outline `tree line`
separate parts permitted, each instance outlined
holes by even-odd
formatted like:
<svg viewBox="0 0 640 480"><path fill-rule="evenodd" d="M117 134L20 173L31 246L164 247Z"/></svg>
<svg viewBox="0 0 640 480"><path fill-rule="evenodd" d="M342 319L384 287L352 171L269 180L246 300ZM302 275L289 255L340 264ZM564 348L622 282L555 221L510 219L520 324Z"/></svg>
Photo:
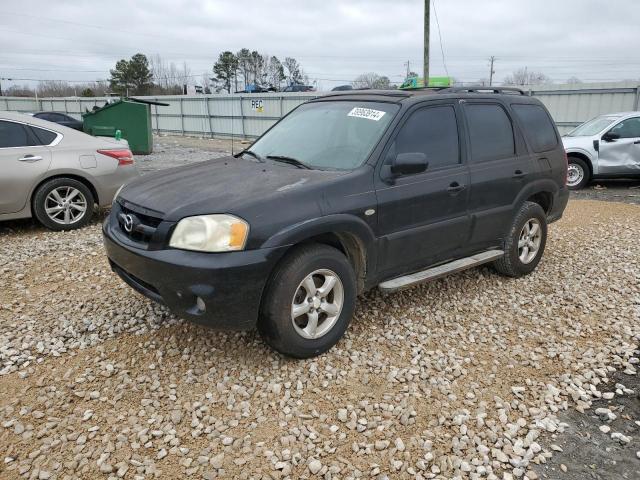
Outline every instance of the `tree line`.
<svg viewBox="0 0 640 480"><path fill-rule="evenodd" d="M308 77L304 72L299 62L294 57L286 57L282 62L277 57L244 48L235 53L227 50L221 53L213 67L214 77L211 78L217 91L225 91L229 93L233 91L246 90L250 86L265 90L280 91L284 81L287 85L309 83Z"/></svg>
<svg viewBox="0 0 640 480"><path fill-rule="evenodd" d="M80 96L85 97L102 96L111 93L127 96L132 95L173 95L182 94L186 85L201 84L202 93L247 91L250 87L253 91L280 91L286 85L310 83L299 61L292 57L286 57L282 62L278 57L245 48L241 48L238 52L225 51L220 54L212 69L212 73L205 72L199 77L193 74L185 61L179 66L172 62L167 62L158 54L148 57L140 52L127 59L120 59L110 71L110 79L84 83L70 83L63 81L52 80L40 81L36 87L13 85L4 89L3 94L7 96L30 97L37 96L48 97ZM523 67L516 70L504 78L501 84L520 86L554 83L546 74ZM354 88L387 89L395 89L399 86L391 82L390 78L371 71L357 76L350 84ZM577 77L570 77L566 83L575 84L582 83ZM477 84L488 85L488 79L479 79ZM412 72L408 76L418 76Z"/></svg>

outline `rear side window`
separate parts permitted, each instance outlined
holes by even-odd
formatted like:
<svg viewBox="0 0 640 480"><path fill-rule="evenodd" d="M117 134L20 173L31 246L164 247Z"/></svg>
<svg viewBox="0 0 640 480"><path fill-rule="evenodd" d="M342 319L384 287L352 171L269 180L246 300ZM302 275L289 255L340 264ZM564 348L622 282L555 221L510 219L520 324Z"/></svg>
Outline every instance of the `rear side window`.
<svg viewBox="0 0 640 480"><path fill-rule="evenodd" d="M510 119L502 107L496 104L466 104L465 109L468 126L472 158L473 162L484 162L513 156L515 152L513 129Z"/></svg>
<svg viewBox="0 0 640 480"><path fill-rule="evenodd" d="M0 148L32 146L32 143L28 135L27 131L22 124L4 121L0 121Z"/></svg>
<svg viewBox="0 0 640 480"><path fill-rule="evenodd" d="M54 141L57 136L57 134L53 132L36 127L30 126L31 130L38 141L38 145L50 145Z"/></svg>
<svg viewBox="0 0 640 480"><path fill-rule="evenodd" d="M395 140L395 154L420 152L425 154L429 163L428 170L458 164L460 160L459 149L458 131L454 108L450 106L438 106L421 109L413 113L402 127Z"/></svg>
<svg viewBox="0 0 640 480"><path fill-rule="evenodd" d="M516 116L521 123L526 137L535 152L537 153L551 150L558 145L558 141L554 127L550 118L546 111L540 105L518 104L513 104L512 108Z"/></svg>
<svg viewBox="0 0 640 480"><path fill-rule="evenodd" d="M51 113L40 113L33 116L40 119L49 121L53 121L53 117Z"/></svg>

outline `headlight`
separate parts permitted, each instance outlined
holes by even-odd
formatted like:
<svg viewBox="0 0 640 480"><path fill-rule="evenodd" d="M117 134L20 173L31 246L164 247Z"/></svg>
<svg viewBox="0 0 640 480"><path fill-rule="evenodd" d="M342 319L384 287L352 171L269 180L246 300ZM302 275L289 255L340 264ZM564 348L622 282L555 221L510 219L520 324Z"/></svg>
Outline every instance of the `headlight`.
<svg viewBox="0 0 640 480"><path fill-rule="evenodd" d="M181 249L208 252L219 252L243 250L248 236L249 226L245 221L231 215L215 214L209 215L187 217L179 221L170 239L170 246Z"/></svg>
<svg viewBox="0 0 640 480"><path fill-rule="evenodd" d="M114 196L112 201L112 205L114 205L121 191L124 187L125 185L123 184L116 192Z"/></svg>

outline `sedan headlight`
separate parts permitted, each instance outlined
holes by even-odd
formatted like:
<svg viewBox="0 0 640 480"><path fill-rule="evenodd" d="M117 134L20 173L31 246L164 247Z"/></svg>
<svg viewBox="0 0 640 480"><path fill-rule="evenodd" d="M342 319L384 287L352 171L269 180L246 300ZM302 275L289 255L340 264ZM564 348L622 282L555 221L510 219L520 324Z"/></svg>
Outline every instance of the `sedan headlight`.
<svg viewBox="0 0 640 480"><path fill-rule="evenodd" d="M220 214L186 217L179 221L171 237L169 245L174 248L197 251L210 252L219 252L243 250L248 236L249 226L245 221L232 215Z"/></svg>

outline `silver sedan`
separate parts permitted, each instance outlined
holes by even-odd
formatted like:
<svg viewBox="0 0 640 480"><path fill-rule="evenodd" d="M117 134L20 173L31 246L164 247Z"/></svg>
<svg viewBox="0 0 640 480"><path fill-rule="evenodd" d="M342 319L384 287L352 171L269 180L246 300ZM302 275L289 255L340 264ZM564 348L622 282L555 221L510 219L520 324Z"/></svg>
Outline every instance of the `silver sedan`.
<svg viewBox="0 0 640 480"><path fill-rule="evenodd" d="M57 124L14 112L0 112L0 220L34 217L48 228L55 230L68 230L82 227L90 221L96 204L102 206L110 205L116 193L121 186L139 175L131 152L126 141L92 136Z"/></svg>

